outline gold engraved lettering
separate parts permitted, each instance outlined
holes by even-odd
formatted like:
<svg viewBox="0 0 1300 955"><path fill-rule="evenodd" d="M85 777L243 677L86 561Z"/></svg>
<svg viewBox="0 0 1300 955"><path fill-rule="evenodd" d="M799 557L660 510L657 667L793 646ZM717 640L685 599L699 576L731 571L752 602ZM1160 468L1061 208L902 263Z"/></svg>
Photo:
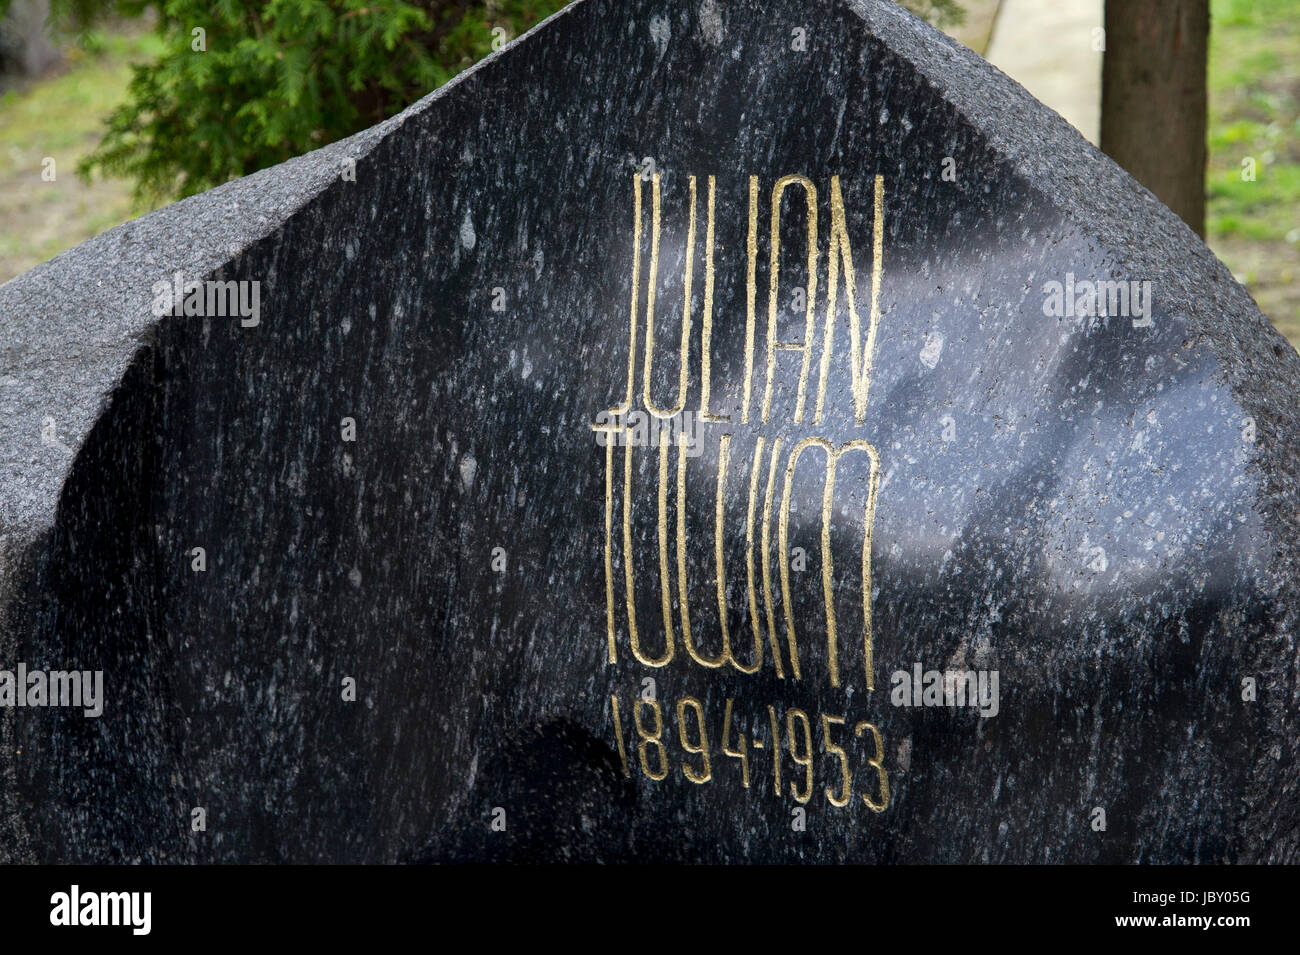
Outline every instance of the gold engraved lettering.
<svg viewBox="0 0 1300 955"><path fill-rule="evenodd" d="M868 764L877 770L880 790L880 801L874 801L865 793L861 795L863 799L870 809L876 812L882 812L888 807L890 799L890 792L887 771L883 763L884 757L883 740L879 729L873 724L864 720L855 726L855 737L861 737L865 729L871 731L875 746L875 756L868 760Z"/></svg>
<svg viewBox="0 0 1300 955"><path fill-rule="evenodd" d="M716 658L703 655L695 645L689 626L687 614L684 513L686 458L684 445L679 451L678 486L678 551L679 599L683 616L683 640L689 655L696 663L711 669L723 666L730 654L729 641L726 625L726 614L725 597L719 589L720 612L722 616L723 648ZM722 495L725 489L726 470L728 465L730 434L721 437L718 476L718 494L716 527L720 535L721 525ZM719 535L715 547L718 563L721 567L722 543Z"/></svg>
<svg viewBox="0 0 1300 955"><path fill-rule="evenodd" d="M714 262L715 232L715 176L708 176L705 271L705 288L702 325L702 362L700 419L707 423L720 423L730 421L730 415L716 415L709 411L711 388L711 356L715 273Z"/></svg>
<svg viewBox="0 0 1300 955"><path fill-rule="evenodd" d="M865 421L866 409L880 315L879 298L883 260L883 176L877 175L874 181L874 203L872 281L869 321L864 355L859 316L856 310L856 281L839 177L832 177L831 194L831 211L832 221L828 269L828 293L825 318L824 345L820 367L818 393L814 422L821 424L833 343L839 270L842 262L844 271L845 291L849 319L851 380L854 403L855 424L862 425Z"/></svg>
<svg viewBox="0 0 1300 955"><path fill-rule="evenodd" d="M797 768L789 782L789 793L798 804L807 805L813 797L817 751L814 747L814 719L820 724L822 737L822 753L838 760L838 784L833 780L823 788L828 803L837 809L849 806L854 780L846 747L833 740L832 729L846 725L845 717L810 713L798 707L787 708L783 725L775 705L767 705L771 736L768 744L756 735L752 741L755 750L772 749L773 794L784 797L782 762L783 746ZM679 762L683 775L690 783L701 785L712 781L714 756L703 702L695 696L678 697L675 707L677 739L685 758ZM639 765L645 777L661 782L669 776L671 732L665 721L665 706L654 699L633 695L633 716ZM875 769L879 799L863 792L862 799L875 813L887 810L891 796L882 733L872 722L860 721L853 726L855 739L871 734L874 752L866 764ZM739 724L733 729L734 698L726 697L722 722L721 755L740 760L742 787L750 788L749 740ZM618 696L611 693L610 700L615 736L624 778L633 776L625 743ZM649 726L644 711L650 711Z"/></svg>
<svg viewBox="0 0 1300 955"><path fill-rule="evenodd" d="M687 458L699 454L699 431L679 437L676 483L676 585L670 542L670 444L653 419L673 419L685 412L691 381L692 302L698 221L698 178L689 176L689 223L686 229L677 396L670 408L655 405L652 395L660 242L662 235L662 177L653 174L650 216L644 216L642 176L634 174L632 267L626 390L619 404L600 415L591 430L605 434L604 560L607 662L618 664L615 588L615 445L625 444L622 504L622 556L628 636L635 662L655 669L667 666L676 654L675 616L679 615L682 643L691 660L709 670L731 665L745 675L761 671L767 644L778 679L784 680L787 661L795 680L803 679L790 578L790 511L795 473L803 452L816 446L826 453L820 539L828 675L832 688L841 687L839 626L835 608L831 531L838 458L852 451L864 451L870 462L861 556L864 666L867 690L875 690L871 604L871 548L880 466L876 449L860 439L835 447L825 436L794 436L787 458L782 456L784 438L755 434L745 518L746 599L754 646L748 664L740 664L732 644L725 559L726 504L734 434L719 434L714 514L713 565L722 649L715 657L702 652L695 642L705 631L692 631L687 570ZM819 264L817 186L806 176L794 174L777 179L770 194L766 377L759 416L763 424L771 423L778 353L794 351L803 355L791 423L803 424L814 345ZM871 296L866 330L855 306L858 290L840 176L831 176L828 276L823 346L816 385L813 422L822 424L837 329L837 302L842 278L846 304L855 424L864 424L878 333L883 262L884 178L874 176ZM643 649L636 618L636 583L633 549L633 468L637 447L658 445L657 542L664 644L658 656ZM783 341L779 326L782 198L790 185L800 186L804 195L807 250L807 288L803 340ZM730 422L734 415L711 412L716 271L716 176L707 177L699 419L709 425ZM756 346L759 177L749 176L742 423L750 422ZM772 547L779 547L781 602L785 628L784 650L779 644ZM844 721L829 717L822 721L825 754L838 757L847 773L845 750L831 741L831 727ZM641 401L649 413L633 431L622 419L634 410L638 369L642 377ZM774 782L780 792L780 735L776 711L769 708L773 722ZM827 787L827 799L837 807L848 799L847 786ZM642 277L643 228L649 228L649 263ZM707 741L701 721L704 767L697 775L709 773ZM759 521L759 493L765 455L767 475ZM783 490L777 503L778 466L785 460ZM642 746L642 767L648 769L644 746L666 744L657 736ZM810 789L791 783L804 803ZM614 720L620 724L617 698L612 700ZM799 750L791 748L797 765L805 766ZM882 766L882 800L889 800ZM641 314L645 316L644 346L640 341ZM755 559L755 538L761 535L759 558ZM641 706L634 712L641 729Z"/></svg>
<svg viewBox="0 0 1300 955"><path fill-rule="evenodd" d="M667 749L662 740L663 724L662 709L656 700L645 700L638 697L634 706L634 723L641 740L638 744L639 761L645 775L652 780L661 781L667 776L669 763ZM649 706L655 718L655 729L653 734L648 734L644 728L641 713L643 706ZM657 773L651 772L647 752L649 746L655 746L658 751L660 769Z"/></svg>
<svg viewBox="0 0 1300 955"><path fill-rule="evenodd" d="M607 429L609 434L606 445L605 466L605 546L604 551L607 621L608 663L613 664L617 662L614 614L614 597L612 559L613 476L614 464L614 444L613 435L618 429Z"/></svg>
<svg viewBox="0 0 1300 955"><path fill-rule="evenodd" d="M867 452L871 461L867 502L864 508L864 528L861 559L861 576L862 586L864 665L867 691L874 691L874 651L872 617L872 568L871 563L872 543L879 482L880 460L875 448L864 442L853 441L842 447L841 452L857 445Z"/></svg>
<svg viewBox="0 0 1300 955"><path fill-rule="evenodd" d="M677 562L679 597L679 606L683 643L691 657L706 666L710 665L697 652L693 640L693 636L690 622L686 565L686 485L687 445L683 443L678 446L677 489Z"/></svg>
<svg viewBox="0 0 1300 955"><path fill-rule="evenodd" d="M624 563L626 590L626 602L630 640L634 656L642 664L652 667L662 667L672 660L674 650L673 635L670 629L665 632L665 651L659 658L648 657L641 651L635 613L635 589L631 523L632 503L631 477L632 471L633 445L630 440L625 449L624 499L623 503ZM663 479L662 456L661 457L661 488Z"/></svg>
<svg viewBox="0 0 1300 955"><path fill-rule="evenodd" d="M781 767L780 763L781 745L780 731L775 710L771 704L767 706L772 737L773 765L773 780L774 792L777 796L781 796Z"/></svg>
<svg viewBox="0 0 1300 955"><path fill-rule="evenodd" d="M751 622L755 632L755 656L757 664L761 664L762 654L761 632L762 624L758 609L754 575L754 526L758 486L765 443L765 436L759 436L756 443L750 481L746 527L746 559L748 602ZM767 603L769 618L769 637L773 661L779 678L784 679L784 672L772 625L774 621L771 610L769 589ZM766 535L769 524L765 521L764 528L766 553ZM766 502L770 508L771 498L770 491ZM769 476L769 489L773 479Z"/></svg>
<svg viewBox="0 0 1300 955"><path fill-rule="evenodd" d="M731 749L729 742L733 703L733 698L728 698L725 705L722 747L724 755L741 760L743 786L747 789L750 787L750 779L747 742L742 731L737 730L737 740L740 747L735 750Z"/></svg>
<svg viewBox="0 0 1300 955"><path fill-rule="evenodd" d="M612 712L618 751L624 777L630 778L630 772L624 740L617 695L611 695Z"/></svg>
<svg viewBox="0 0 1300 955"><path fill-rule="evenodd" d="M773 657L779 678L785 679L777 645L775 613L771 582L770 549L772 508L777 464L783 439L779 437L774 440L771 454L768 478L764 501L764 510L762 524L761 563L762 582L769 637ZM797 656L794 661L794 677L799 678Z"/></svg>
<svg viewBox="0 0 1300 955"><path fill-rule="evenodd" d="M831 686L840 687L837 627L833 601L830 529L836 468L840 457L856 449L867 454L871 463L868 496L864 518L863 572L864 648L868 690L874 689L871 635L870 541L880 460L875 449L863 440L851 441L837 449L822 437L809 437L799 442L792 451L787 464L780 515L779 532L782 596L792 670L800 678L798 650L789 584L788 524L793 475L800 456L809 447L819 447L827 453L821 520L822 579L826 620L828 663Z"/></svg>
<svg viewBox="0 0 1300 955"><path fill-rule="evenodd" d="M742 673L752 674L762 667L762 647L760 632L755 628L753 662L747 666L739 663L732 648L728 623L723 536L725 513L726 480L729 468L732 434L723 434L720 439L717 484L715 502L715 550L716 590L722 638L722 649L716 657L709 657L701 653L695 645L690 627L687 602L685 524L684 515L686 456L684 447L679 450L678 477L678 532L677 545L679 598L682 614L683 641L691 658L700 665L712 669L721 667L729 662Z"/></svg>
<svg viewBox="0 0 1300 955"><path fill-rule="evenodd" d="M817 244L817 191L812 181L803 176L789 175L779 179L773 189L772 198L770 247L769 312L767 334L767 364L762 419L764 423L769 421L775 373L776 354L778 350L800 351L803 355L794 420L797 424L802 422L811 357L811 349L815 323L815 307L818 251ZM781 197L786 187L795 183L802 186L806 196L808 255L807 263L808 279L804 339L799 342L778 342L776 325L779 305L779 283L780 239L779 234Z"/></svg>
<svg viewBox="0 0 1300 955"><path fill-rule="evenodd" d="M758 251L757 242L758 190L758 176L751 176L749 182L749 203L747 249L745 358L745 373L743 390L742 423L748 423L752 391L756 321L756 266Z"/></svg>
<svg viewBox="0 0 1300 955"><path fill-rule="evenodd" d="M824 788L829 803L836 807L845 807L850 800L851 778L847 753L842 747L832 741L831 732L831 725L844 725L844 718L821 714L821 721L824 752L837 757L840 763L841 786L838 796L830 786Z"/></svg>
<svg viewBox="0 0 1300 955"><path fill-rule="evenodd" d="M698 772L683 759L682 768L685 776L691 783L702 784L709 782L712 776L707 732L702 704L697 698L685 697L678 700L676 709L680 741L682 748L686 753L699 755L703 762ZM700 741L698 746L690 744L686 730L686 710L689 706L695 714Z"/></svg>
<svg viewBox="0 0 1300 955"><path fill-rule="evenodd" d="M787 730L790 750L793 761L798 765L805 767L805 784L802 793L796 780L791 779L791 792L797 802L804 804L810 801L813 785L813 757L811 725L807 714L799 708L789 708L787 712ZM803 738L803 756L799 756L799 749L796 743L795 721L801 725Z"/></svg>
<svg viewBox="0 0 1300 955"><path fill-rule="evenodd" d="M726 477L730 456L731 434L726 434L721 437L715 512L715 553L717 593L723 644L723 658L728 659L736 669L745 674L752 674L761 667L763 658L761 631L755 618L754 622L754 647L752 663L748 666L741 665L735 657L731 646L727 618L727 605L724 561L723 556L723 531L725 508ZM755 459L755 472L759 463L758 450ZM751 499L754 491L754 482L751 476ZM748 563L752 565L752 552Z"/></svg>
<svg viewBox="0 0 1300 955"><path fill-rule="evenodd" d="M647 294L645 349L643 379L643 402L650 414L658 418L672 418L685 409L689 379L688 357L691 326L690 308L691 304L696 226L697 188L695 176L689 177L690 212L685 261L684 287L679 360L679 389L675 404L670 408L659 408L653 401L651 395L655 322L654 305L658 266L658 251L661 225L660 204L660 175L653 176L653 194L650 284Z"/></svg>
<svg viewBox="0 0 1300 955"><path fill-rule="evenodd" d="M873 249L872 284L868 338L864 357L858 355L856 348L850 358L856 362L861 357L864 365L860 400L855 407L855 418L859 424L864 423L868 389L880 314L879 304L883 269L884 179L882 175L875 175L874 180L873 223Z"/></svg>
<svg viewBox="0 0 1300 955"><path fill-rule="evenodd" d="M620 417L631 409L635 391L635 368L636 364L639 292L641 242L642 199L641 180L639 172L633 174L634 196L634 216L630 322L627 384L625 398L620 404L610 409L610 413Z"/></svg>
<svg viewBox="0 0 1300 955"><path fill-rule="evenodd" d="M661 439L659 451L658 512L657 534L658 538L662 612L667 650L667 658L671 660L672 650L674 645L673 620L671 608L671 583L668 556L667 503L669 443ZM678 504L680 513L682 501L679 497Z"/></svg>

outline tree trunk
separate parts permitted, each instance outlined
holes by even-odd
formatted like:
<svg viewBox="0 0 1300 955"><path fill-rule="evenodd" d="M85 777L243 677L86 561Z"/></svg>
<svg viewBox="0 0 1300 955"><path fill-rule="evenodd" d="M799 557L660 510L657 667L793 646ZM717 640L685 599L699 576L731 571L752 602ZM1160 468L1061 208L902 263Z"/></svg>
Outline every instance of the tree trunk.
<svg viewBox="0 0 1300 955"><path fill-rule="evenodd" d="M1105 7L1105 45L1102 92L1101 149L1149 189L1203 238L1205 231L1205 181L1207 120L1206 70L1209 27L1209 0L1107 0Z"/></svg>

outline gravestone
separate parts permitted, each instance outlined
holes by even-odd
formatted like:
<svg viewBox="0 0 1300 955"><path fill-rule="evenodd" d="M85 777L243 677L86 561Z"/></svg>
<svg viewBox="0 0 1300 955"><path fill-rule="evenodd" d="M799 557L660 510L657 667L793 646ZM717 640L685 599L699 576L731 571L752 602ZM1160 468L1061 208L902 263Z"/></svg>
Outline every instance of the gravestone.
<svg viewBox="0 0 1300 955"><path fill-rule="evenodd" d="M582 0L395 118L346 140L126 224L0 287L0 670L0 856L8 861L195 862L558 860L961 862L1296 861L1300 854L1295 691L1297 356L1203 244L1152 196L1016 84L893 4L874 0Z"/></svg>

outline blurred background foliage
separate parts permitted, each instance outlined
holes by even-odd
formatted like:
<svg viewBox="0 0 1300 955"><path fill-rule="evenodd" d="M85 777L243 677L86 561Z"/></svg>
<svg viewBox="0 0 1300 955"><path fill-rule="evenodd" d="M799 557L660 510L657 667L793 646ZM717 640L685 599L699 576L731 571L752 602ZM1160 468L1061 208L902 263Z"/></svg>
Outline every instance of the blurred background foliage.
<svg viewBox="0 0 1300 955"><path fill-rule="evenodd" d="M967 16L966 12L957 0L898 0L903 6L927 20L940 29L946 29L964 24Z"/></svg>
<svg viewBox="0 0 1300 955"><path fill-rule="evenodd" d="M488 53L501 36L512 38L564 6L566 0L428 0L418 3L365 0L167 0L153 5L131 0L53 0L53 23L65 30L93 38L102 24L151 14L158 42L145 62L133 66L125 100L110 113L102 142L78 163L83 175L100 173L131 178L140 200L188 196L358 132L400 111Z"/></svg>
<svg viewBox="0 0 1300 955"><path fill-rule="evenodd" d="M569 0L425 0L415 3L368 0L163 0L51 0L51 26L79 38L84 49L102 47L101 26L150 15L157 40L144 62L134 65L125 98L109 115L102 141L77 164L82 175L108 174L131 179L139 201L188 196L358 132L402 110L502 44L563 7ZM963 23L965 15L957 0L900 0L905 6L941 27ZM0 0L0 14L13 1Z"/></svg>

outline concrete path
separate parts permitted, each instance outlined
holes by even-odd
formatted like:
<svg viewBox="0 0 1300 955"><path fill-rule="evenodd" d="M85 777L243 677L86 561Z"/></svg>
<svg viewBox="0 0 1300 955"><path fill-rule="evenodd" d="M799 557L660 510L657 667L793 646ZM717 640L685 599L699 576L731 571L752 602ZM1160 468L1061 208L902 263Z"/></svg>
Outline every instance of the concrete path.
<svg viewBox="0 0 1300 955"><path fill-rule="evenodd" d="M1059 113L1094 144L1099 143L1102 52L1094 48L1094 32L1103 26L1103 0L1002 0L993 25L992 38L984 55L989 61L1022 85L1038 99Z"/></svg>

